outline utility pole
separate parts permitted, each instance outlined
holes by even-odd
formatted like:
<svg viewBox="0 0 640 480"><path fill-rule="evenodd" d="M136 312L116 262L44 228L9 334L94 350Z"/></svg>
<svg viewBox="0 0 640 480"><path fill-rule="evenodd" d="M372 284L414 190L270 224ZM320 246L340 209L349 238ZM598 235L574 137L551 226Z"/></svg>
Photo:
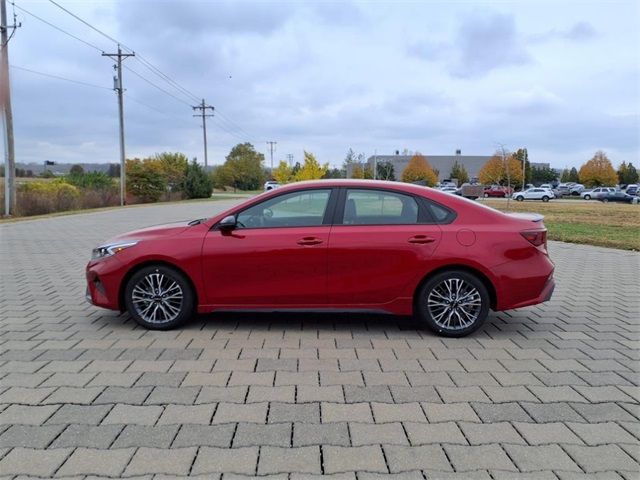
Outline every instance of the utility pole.
<svg viewBox="0 0 640 480"><path fill-rule="evenodd" d="M124 124L124 113L123 96L124 92L122 78L122 62L123 58L131 57L135 56L135 53L122 53L120 45L118 43L118 52L113 54L102 53L102 56L106 56L116 60L116 65L113 66L118 75L114 77L114 89L118 96L119 118L119 132L120 154L120 205L124 207L125 201L126 183L125 166L125 147Z"/></svg>
<svg viewBox="0 0 640 480"><path fill-rule="evenodd" d="M287 158L289 166L290 167L292 167L293 163L294 154L287 154Z"/></svg>
<svg viewBox="0 0 640 480"><path fill-rule="evenodd" d="M275 141L267 141L266 143L269 145L270 151L271 172L271 176L273 173L273 154L275 146L278 143Z"/></svg>
<svg viewBox="0 0 640 480"><path fill-rule="evenodd" d="M207 115L206 111L209 110L214 111L214 107L206 104L205 99L202 99L201 104L194 106L192 106L193 110L198 110L201 112L192 116L197 117L201 117L202 121L203 134L204 148L204 162L205 170L208 166L208 155L207 140L206 117L214 117L213 113Z"/></svg>
<svg viewBox="0 0 640 480"><path fill-rule="evenodd" d="M0 106L2 110L2 115L5 139L5 216L15 215L16 203L15 176L15 156L12 113L10 89L8 43L10 39L8 33L9 29L13 29L12 36L16 28L20 27L20 24L16 24L15 13L13 25L8 25L7 20L6 0L0 0L0 29L1 47L0 52L1 56L0 65Z"/></svg>

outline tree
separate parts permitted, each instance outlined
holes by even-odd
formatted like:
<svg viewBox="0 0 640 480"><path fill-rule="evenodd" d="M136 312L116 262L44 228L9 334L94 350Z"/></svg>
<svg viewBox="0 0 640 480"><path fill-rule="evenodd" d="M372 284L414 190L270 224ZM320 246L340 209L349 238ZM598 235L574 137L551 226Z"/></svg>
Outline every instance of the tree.
<svg viewBox="0 0 640 480"><path fill-rule="evenodd" d="M153 161L136 159L127 159L125 167L126 177L126 188L128 192L145 202L156 202L166 190L167 185L166 180L159 168L158 163Z"/></svg>
<svg viewBox="0 0 640 480"><path fill-rule="evenodd" d="M317 179L321 179L327 171L329 167L328 163L321 165L320 164L312 153L304 151L304 162L301 168L297 173L295 179L297 181L310 180Z"/></svg>
<svg viewBox="0 0 640 480"><path fill-rule="evenodd" d="M466 168L462 165L456 160L453 165L450 174L450 179L458 179L458 186L469 182L469 176Z"/></svg>
<svg viewBox="0 0 640 480"><path fill-rule="evenodd" d="M355 164L352 169L351 176L351 178L356 179L364 179L364 171L361 164Z"/></svg>
<svg viewBox="0 0 640 480"><path fill-rule="evenodd" d="M438 180L438 178L425 157L419 153L415 153L412 157L402 174L402 181L409 183L420 181L424 181L428 186L432 186L436 184Z"/></svg>
<svg viewBox="0 0 640 480"><path fill-rule="evenodd" d="M563 183L570 182L570 173L569 169L565 168L563 170L559 181Z"/></svg>
<svg viewBox="0 0 640 480"><path fill-rule="evenodd" d="M513 155L508 155L504 159L501 152L497 152L489 159L481 169L479 173L479 178L480 182L486 185L498 184L501 185L506 185L510 182L512 186L521 184L523 179L522 170L522 163Z"/></svg>
<svg viewBox="0 0 640 480"><path fill-rule="evenodd" d="M178 152L165 152L154 155L151 160L157 162L159 170L165 178L168 186L170 187L171 191L179 191L183 186L189 163L186 155Z"/></svg>
<svg viewBox="0 0 640 480"><path fill-rule="evenodd" d="M281 160L273 172L273 176L275 180L282 184L287 183L292 180L292 169L285 160Z"/></svg>
<svg viewBox="0 0 640 480"><path fill-rule="evenodd" d="M111 177L120 177L120 164L111 163L109 166L108 171L108 175Z"/></svg>
<svg viewBox="0 0 640 480"><path fill-rule="evenodd" d="M569 174L569 182L578 183L579 181L579 177L577 169L574 167L572 167Z"/></svg>
<svg viewBox="0 0 640 480"><path fill-rule="evenodd" d="M69 174L73 176L82 176L84 173L84 169L81 165L77 164L74 164L70 169Z"/></svg>
<svg viewBox="0 0 640 480"><path fill-rule="evenodd" d="M611 162L603 151L597 151L592 159L591 159L581 166L579 173L579 178L581 183L588 187L605 186L616 185L618 178Z"/></svg>
<svg viewBox="0 0 640 480"><path fill-rule="evenodd" d="M526 148L520 148L513 154L516 159L520 164L520 172L522 172L522 167L524 162L524 166L525 176L524 183L533 183L532 176L532 168L529 161L528 156L528 152Z"/></svg>
<svg viewBox="0 0 640 480"><path fill-rule="evenodd" d="M265 177L262 164L264 160L264 155L256 151L251 143L247 143L238 144L232 148L225 160L223 176L230 181L234 188L238 188L242 190L255 190L261 187Z"/></svg>
<svg viewBox="0 0 640 480"><path fill-rule="evenodd" d="M628 165L626 162L622 162L617 172L619 184L626 185L630 184L634 184L638 182L638 173L636 169L631 162Z"/></svg>
<svg viewBox="0 0 640 480"><path fill-rule="evenodd" d="M396 181L395 174L394 165L390 162L385 161L377 163L377 178L381 180Z"/></svg>
<svg viewBox="0 0 640 480"><path fill-rule="evenodd" d="M191 163L187 163L186 172L184 176L184 183L182 188L187 198L207 198L211 197L213 190L213 183L211 178L204 170L202 166L197 163L195 159Z"/></svg>
<svg viewBox="0 0 640 480"><path fill-rule="evenodd" d="M338 179L343 178L345 177L344 172L342 169L333 167L326 172L322 178L325 179Z"/></svg>
<svg viewBox="0 0 640 480"><path fill-rule="evenodd" d="M557 180L557 172L553 169L549 167L544 166L540 167L531 167L531 183L537 184L538 183L549 183L553 182Z"/></svg>
<svg viewBox="0 0 640 480"><path fill-rule="evenodd" d="M366 179L370 180L374 179L373 171L370 165L368 164L364 164L363 174L363 178Z"/></svg>

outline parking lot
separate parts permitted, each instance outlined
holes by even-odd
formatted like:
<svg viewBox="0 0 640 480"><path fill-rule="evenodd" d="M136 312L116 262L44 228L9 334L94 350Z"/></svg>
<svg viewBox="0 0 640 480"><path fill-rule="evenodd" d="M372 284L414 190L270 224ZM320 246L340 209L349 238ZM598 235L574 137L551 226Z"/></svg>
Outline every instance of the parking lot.
<svg viewBox="0 0 640 480"><path fill-rule="evenodd" d="M332 473L336 479L373 479L382 474L402 474L402 478L555 479L595 478L637 480L640 466L640 411L638 330L640 313L639 253L552 242L549 249L556 264L557 287L552 301L536 307L490 315L485 327L469 338L440 339L408 318L345 314L220 314L199 317L186 327L165 333L141 330L124 314L99 309L84 302L84 268L92 247L115 234L148 225L209 216L235 203L237 199L136 207L0 224L0 477L151 478L266 476L297 479Z"/></svg>

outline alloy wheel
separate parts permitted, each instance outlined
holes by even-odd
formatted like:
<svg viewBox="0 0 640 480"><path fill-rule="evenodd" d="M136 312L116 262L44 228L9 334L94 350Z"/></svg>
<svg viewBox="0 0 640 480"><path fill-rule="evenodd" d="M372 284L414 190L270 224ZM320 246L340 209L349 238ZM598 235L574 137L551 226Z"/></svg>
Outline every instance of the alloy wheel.
<svg viewBox="0 0 640 480"><path fill-rule="evenodd" d="M480 315L482 308L482 298L477 288L470 283L460 278L448 278L432 288L427 297L427 308L433 320L438 327L449 330L461 330L469 327L474 324Z"/></svg>
<svg viewBox="0 0 640 480"><path fill-rule="evenodd" d="M138 315L145 321L152 324L161 324L173 321L180 315L184 298L184 293L180 284L168 276L159 272L146 274L133 288L131 295L131 301Z"/></svg>

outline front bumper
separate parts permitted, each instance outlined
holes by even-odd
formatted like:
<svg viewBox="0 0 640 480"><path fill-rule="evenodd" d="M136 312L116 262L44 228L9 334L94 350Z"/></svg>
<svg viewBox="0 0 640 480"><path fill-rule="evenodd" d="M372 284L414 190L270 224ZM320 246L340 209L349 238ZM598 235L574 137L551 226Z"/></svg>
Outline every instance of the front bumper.
<svg viewBox="0 0 640 480"><path fill-rule="evenodd" d="M86 300L93 305L113 310L120 310L119 295L121 281L125 273L124 266L120 261L115 258L102 259L102 260L89 262L86 268L86 275L87 285L85 295Z"/></svg>

